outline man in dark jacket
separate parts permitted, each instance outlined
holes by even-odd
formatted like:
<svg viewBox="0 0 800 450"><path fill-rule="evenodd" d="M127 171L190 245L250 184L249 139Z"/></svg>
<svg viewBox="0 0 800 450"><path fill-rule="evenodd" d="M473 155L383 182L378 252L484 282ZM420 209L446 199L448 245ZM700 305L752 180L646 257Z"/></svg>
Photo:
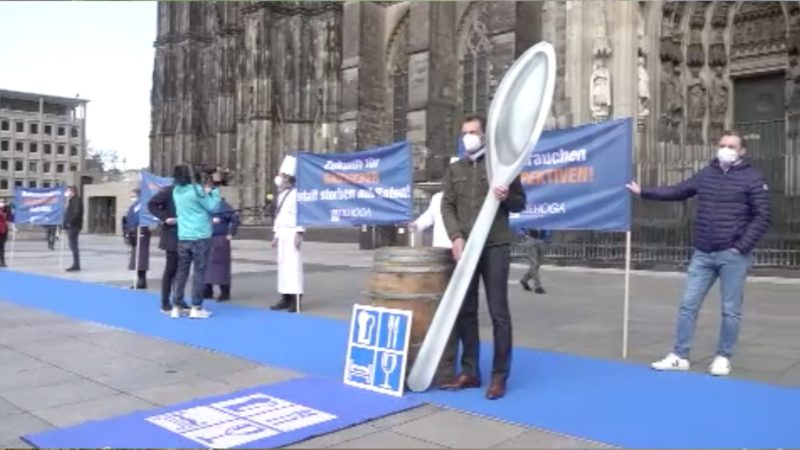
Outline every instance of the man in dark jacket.
<svg viewBox="0 0 800 450"><path fill-rule="evenodd" d="M172 310L172 304L170 300L174 279L178 269L178 253L177 218L176 210L172 194L172 185L161 189L148 201L148 211L161 222L159 248L166 252L166 263L162 277L161 298L161 311L169 316ZM188 305L183 304L180 308L188 310Z"/></svg>
<svg viewBox="0 0 800 450"><path fill-rule="evenodd" d="M509 222L509 213L522 211L527 200L518 176L510 186L493 186L491 191L501 202L487 238L484 249L465 297L456 324L456 334L462 345L461 373L452 380L440 385L442 389L478 388L481 384L479 364L478 291L479 276L483 281L494 332L494 355L491 382L486 394L487 399L496 399L504 396L509 373L512 345L512 330L508 299L508 283L510 268L510 245L512 241L512 234ZM449 237L453 243L452 252L455 259L460 259L467 239L484 201L484 197L490 190L487 176L484 140L484 118L471 115L462 122L462 131L466 156L457 162L451 164L443 180L442 217Z"/></svg>
<svg viewBox="0 0 800 450"><path fill-rule="evenodd" d="M68 186L66 192L66 196L68 200L67 208L64 217L64 224L63 228L67 231L69 247L72 253L73 259L73 265L67 269L68 272L81 271L79 248L79 235L82 229L83 219L83 207L82 200L79 195L75 186Z"/></svg>
<svg viewBox="0 0 800 450"><path fill-rule="evenodd" d="M707 293L719 277L721 286L722 319L717 355L709 368L710 374L720 376L729 375L731 368L730 359L739 334L744 289L747 273L752 263L752 250L767 231L770 224L771 202L768 186L761 172L745 157L746 149L744 139L736 131L726 131L720 139L717 156L709 165L687 180L674 186L642 189L634 181L627 186L629 190L645 199L668 201L681 201L697 196L697 209L694 230L694 250L687 273L687 283L679 311L674 349L667 357L652 364L655 370L688 370L690 365L688 358L698 314Z"/></svg>

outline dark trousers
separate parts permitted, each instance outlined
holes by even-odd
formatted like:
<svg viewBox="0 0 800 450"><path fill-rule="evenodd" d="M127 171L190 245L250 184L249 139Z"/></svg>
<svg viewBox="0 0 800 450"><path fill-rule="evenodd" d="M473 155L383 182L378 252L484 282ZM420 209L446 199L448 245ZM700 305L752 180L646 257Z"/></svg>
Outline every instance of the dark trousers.
<svg viewBox="0 0 800 450"><path fill-rule="evenodd" d="M73 258L73 262L72 267L79 269L80 267L79 241L80 229L67 229L69 249L72 253Z"/></svg>
<svg viewBox="0 0 800 450"><path fill-rule="evenodd" d="M166 251L166 263L162 277L161 300L161 309L166 310L171 309L170 295L172 291L174 281L177 273L178 265L178 251ZM181 304L180 307L185 307L185 304Z"/></svg>
<svg viewBox="0 0 800 450"><path fill-rule="evenodd" d="M197 307L201 307L203 302L204 286L204 279L210 247L210 239L202 239L191 241L179 241L178 246L178 266L177 273L175 277L175 286L173 304L179 306L184 304L184 292L190 270L193 265L192 282L192 306Z"/></svg>
<svg viewBox="0 0 800 450"><path fill-rule="evenodd" d="M512 328L508 297L508 283L510 268L510 245L486 247L481 256L474 275L466 294L456 324L456 331L463 348L461 363L462 372L468 375L480 377L479 360L478 292L479 278L483 280L489 311L493 325L494 347L492 377L506 380L509 374L512 348Z"/></svg>
<svg viewBox="0 0 800 450"><path fill-rule="evenodd" d="M51 250L55 250L56 234L56 227L54 226L47 226L46 229L46 239L48 244L48 248Z"/></svg>
<svg viewBox="0 0 800 450"><path fill-rule="evenodd" d="M5 249L8 235L4 233L0 235L0 266L5 266Z"/></svg>

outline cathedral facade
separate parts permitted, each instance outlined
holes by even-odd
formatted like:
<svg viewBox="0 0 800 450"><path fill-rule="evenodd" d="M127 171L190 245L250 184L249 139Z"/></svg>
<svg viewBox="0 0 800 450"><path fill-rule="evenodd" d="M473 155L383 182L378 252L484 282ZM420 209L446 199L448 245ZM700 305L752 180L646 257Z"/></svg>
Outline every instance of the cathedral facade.
<svg viewBox="0 0 800 450"><path fill-rule="evenodd" d="M556 89L548 128L568 127L619 117L637 118L635 174L645 185L680 181L710 159L718 133L729 127L744 131L752 153L767 174L777 207L773 246L793 250L782 257L800 265L800 247L787 236L800 233L800 154L796 143L800 108L800 3L787 1L655 1L593 0L589 1L494 1L428 2L423 1L193 2L159 2L152 100L151 166L156 173L168 173L176 162L201 162L230 168L243 206L258 206L272 189L271 181L284 155L296 151L334 152L360 150L408 138L413 146L416 182L436 182L454 151L461 116L473 113L486 114L499 81L518 55L541 39L555 44L558 61ZM685 226L689 206L636 206L636 235L655 242ZM674 248L685 246L686 233L680 233Z"/></svg>

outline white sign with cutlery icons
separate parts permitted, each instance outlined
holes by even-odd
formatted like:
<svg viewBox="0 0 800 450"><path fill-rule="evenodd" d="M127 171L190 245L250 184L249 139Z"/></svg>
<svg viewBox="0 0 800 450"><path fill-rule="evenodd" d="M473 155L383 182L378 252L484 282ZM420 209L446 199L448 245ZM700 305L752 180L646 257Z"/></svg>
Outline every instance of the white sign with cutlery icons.
<svg viewBox="0 0 800 450"><path fill-rule="evenodd" d="M355 304L352 314L344 374L344 384L396 396L402 396L404 392L408 349L412 317L412 311Z"/></svg>

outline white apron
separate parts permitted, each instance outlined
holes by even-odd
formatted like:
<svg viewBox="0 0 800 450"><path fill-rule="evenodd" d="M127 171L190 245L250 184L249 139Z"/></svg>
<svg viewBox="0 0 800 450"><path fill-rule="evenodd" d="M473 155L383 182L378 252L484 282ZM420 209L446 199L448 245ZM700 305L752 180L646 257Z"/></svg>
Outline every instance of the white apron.
<svg viewBox="0 0 800 450"><path fill-rule="evenodd" d="M443 192L438 192L432 196L428 209L415 221L418 230L422 231L433 226L433 237L432 246L440 248L452 248L452 243L445 228L442 216L441 207Z"/></svg>
<svg viewBox="0 0 800 450"><path fill-rule="evenodd" d="M295 237L297 232L304 232L304 228L297 226L297 208L296 189L280 192L278 199L279 210L274 223L274 236L277 240L278 288L278 294L303 294L303 264L301 251L295 247Z"/></svg>

